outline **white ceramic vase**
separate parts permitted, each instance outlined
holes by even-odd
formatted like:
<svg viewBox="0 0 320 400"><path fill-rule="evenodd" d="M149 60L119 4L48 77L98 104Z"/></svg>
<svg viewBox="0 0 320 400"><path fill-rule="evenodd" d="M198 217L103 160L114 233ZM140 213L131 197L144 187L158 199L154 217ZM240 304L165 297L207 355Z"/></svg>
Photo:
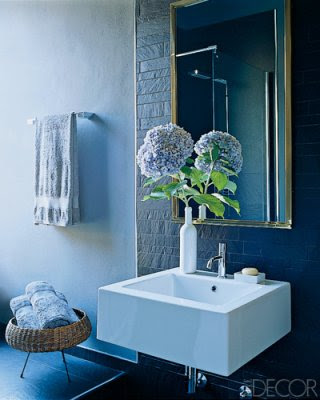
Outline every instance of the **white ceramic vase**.
<svg viewBox="0 0 320 400"><path fill-rule="evenodd" d="M199 215L198 219L201 220L205 220L206 218L206 209L207 211L206 205L202 204L204 205L200 205L199 208Z"/></svg>
<svg viewBox="0 0 320 400"><path fill-rule="evenodd" d="M185 207L185 221L184 225L180 228L180 271L183 273L193 273L196 271L197 261L197 231L195 227L192 222L192 207Z"/></svg>

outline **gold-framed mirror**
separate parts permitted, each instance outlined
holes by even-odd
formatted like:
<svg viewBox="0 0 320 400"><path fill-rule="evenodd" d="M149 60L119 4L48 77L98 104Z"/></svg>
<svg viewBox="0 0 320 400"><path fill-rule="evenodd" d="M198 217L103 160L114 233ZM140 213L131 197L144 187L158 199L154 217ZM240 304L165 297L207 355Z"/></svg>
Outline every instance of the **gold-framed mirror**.
<svg viewBox="0 0 320 400"><path fill-rule="evenodd" d="M212 130L227 132L236 137L242 145L243 167L237 181L237 197L241 206L241 216L230 210L223 220L207 213L206 219L195 218L194 223L205 224L285 228L292 228L292 175L291 144L291 33L290 0L197 0L182 0L171 4L171 83L172 121L190 132L195 142L204 134ZM174 198L172 210L174 222L183 222L183 206Z"/></svg>

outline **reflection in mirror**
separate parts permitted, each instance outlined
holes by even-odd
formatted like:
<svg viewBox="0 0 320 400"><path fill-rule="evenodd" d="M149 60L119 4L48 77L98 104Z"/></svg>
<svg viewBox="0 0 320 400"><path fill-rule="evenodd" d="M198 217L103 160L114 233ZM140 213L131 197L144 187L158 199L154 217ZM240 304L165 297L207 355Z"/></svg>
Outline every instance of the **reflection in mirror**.
<svg viewBox="0 0 320 400"><path fill-rule="evenodd" d="M238 189L236 194L241 206L241 216L229 208L224 221L218 220L207 210L207 223L230 223L240 225L248 225L290 227L291 223L290 128L289 117L290 89L285 69L288 65L289 54L285 54L285 33L288 28L288 15L286 21L285 0L272 0L258 2L254 0L240 0L236 4L230 0L210 0L194 3L183 0L172 5L172 84L173 120L192 134L195 142L204 134L212 130L228 132L239 140L242 146L243 164L242 170L237 180ZM176 219L183 215L183 205L176 203L174 207L174 215ZM193 204L195 216L197 206ZM225 193L231 198L232 193Z"/></svg>

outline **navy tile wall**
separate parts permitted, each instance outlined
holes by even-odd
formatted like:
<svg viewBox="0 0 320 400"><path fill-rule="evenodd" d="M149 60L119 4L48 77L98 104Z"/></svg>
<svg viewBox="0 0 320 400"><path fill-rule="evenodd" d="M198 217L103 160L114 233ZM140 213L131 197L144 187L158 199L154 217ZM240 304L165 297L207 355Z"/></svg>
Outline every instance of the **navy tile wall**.
<svg viewBox="0 0 320 400"><path fill-rule="evenodd" d="M293 0L293 143L293 216L294 226L292 230L202 226L198 226L199 244L199 266L203 267L208 258L216 253L218 242L222 240L228 243L228 272L234 272L249 264L257 264L270 278L289 281L292 286L292 304L293 328L292 333L268 350L239 372L243 378L249 370L251 378L254 375L268 377L284 376L318 378L320 383L319 353L320 345L320 215L319 207L320 197L320 32L317 7L320 3L316 0ZM170 121L169 18L169 0L139 0L137 10L137 77L138 131L137 140L140 145L148 128ZM169 202L141 202L141 198L148 191L142 188L143 179L139 174L137 180L138 270L140 275L178 266L179 249L178 245L179 225L171 223L171 210Z"/></svg>

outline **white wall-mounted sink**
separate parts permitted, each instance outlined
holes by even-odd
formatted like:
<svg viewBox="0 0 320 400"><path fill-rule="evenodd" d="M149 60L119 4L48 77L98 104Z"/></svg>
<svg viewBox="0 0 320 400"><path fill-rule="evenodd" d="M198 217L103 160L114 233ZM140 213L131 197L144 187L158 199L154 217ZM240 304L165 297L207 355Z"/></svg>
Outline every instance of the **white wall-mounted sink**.
<svg viewBox="0 0 320 400"><path fill-rule="evenodd" d="M98 316L98 339L102 340L165 359L225 376L229 375L288 333L291 327L290 283L268 280L261 284L252 284L239 282L232 279L223 279L199 273L187 275L181 274L177 268L109 285L99 289Z"/></svg>

